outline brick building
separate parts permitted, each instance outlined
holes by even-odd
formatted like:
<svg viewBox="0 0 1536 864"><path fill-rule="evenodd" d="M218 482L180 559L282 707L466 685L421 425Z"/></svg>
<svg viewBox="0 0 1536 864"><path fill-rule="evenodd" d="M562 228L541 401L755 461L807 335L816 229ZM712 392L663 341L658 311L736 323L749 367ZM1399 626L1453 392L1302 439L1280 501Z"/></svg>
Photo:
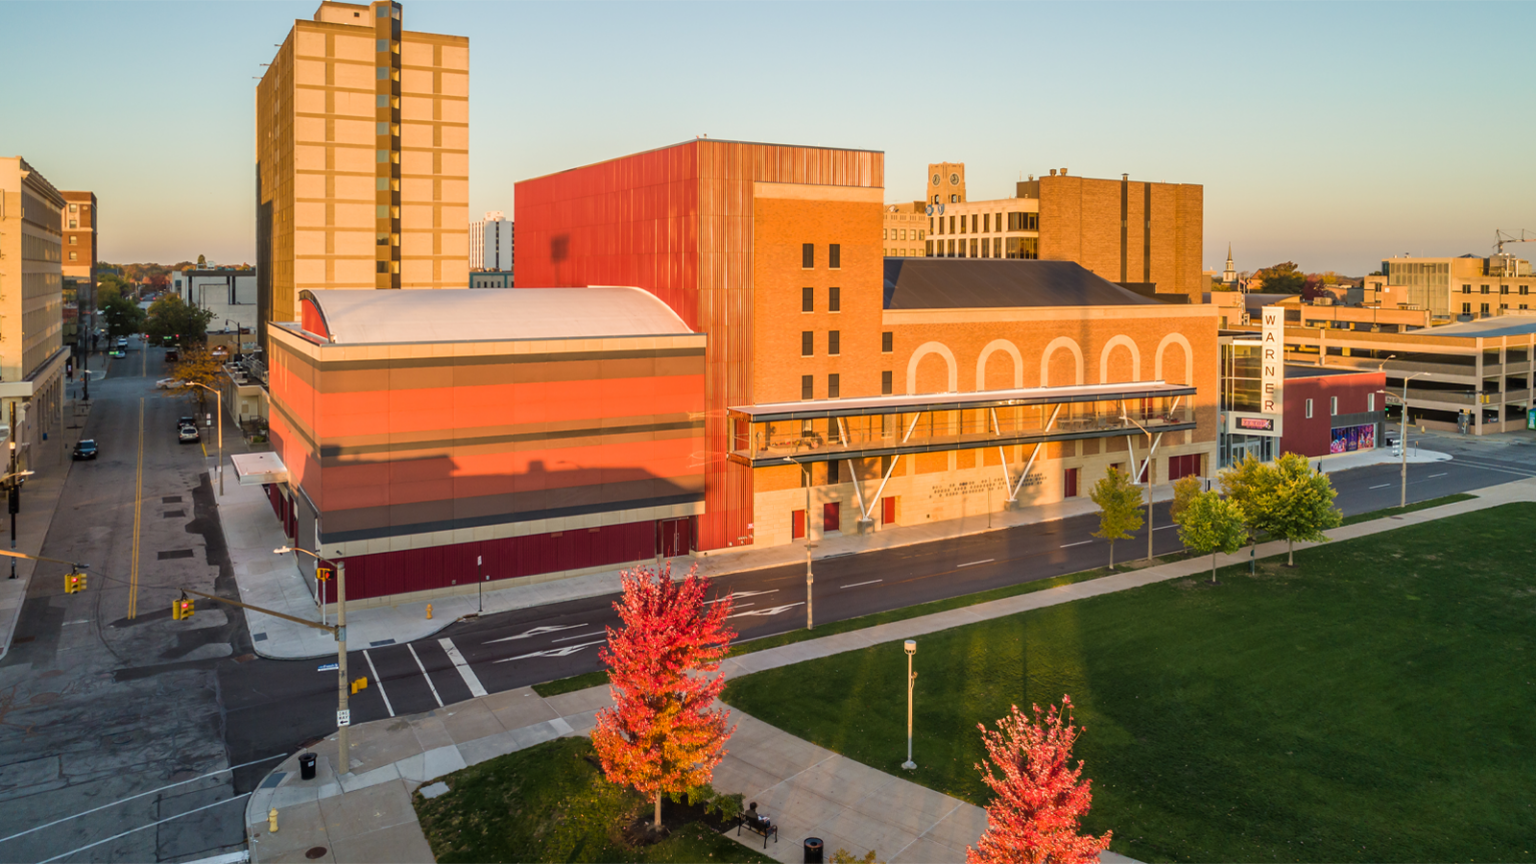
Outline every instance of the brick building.
<svg viewBox="0 0 1536 864"><path fill-rule="evenodd" d="M297 20L256 89L258 308L262 343L268 323L297 320L300 291L341 288L464 288L468 271L468 38L403 30L401 5L384 0L365 5L324 1L309 21Z"/></svg>
<svg viewBox="0 0 1536 864"><path fill-rule="evenodd" d="M1380 392L1386 384L1386 375L1380 370L1353 370L1289 364L1285 368L1284 426L1281 441L1281 451L1313 457L1372 449L1384 445L1383 430L1385 400Z"/></svg>
<svg viewBox="0 0 1536 864"><path fill-rule="evenodd" d="M946 201L934 205L929 232L928 254L943 257L1011 258L1074 261L1103 278L1122 285L1145 285L1144 292L1184 295L1190 303L1202 302L1203 187L1199 185L1085 178L1052 169L1049 175L1018 182L1015 198L994 200Z"/></svg>
<svg viewBox="0 0 1536 864"><path fill-rule="evenodd" d="M884 259L883 154L703 139L522 182L515 195L524 242L518 267L531 285L631 284L653 292L708 338L705 503L697 538L700 551L786 542L804 530L863 530L1081 494L1113 463L1140 470L1151 446L1154 478L1206 471L1216 443L1217 314L1210 306L1165 304L1119 287L1069 262ZM813 487L812 513L805 515L805 482Z"/></svg>

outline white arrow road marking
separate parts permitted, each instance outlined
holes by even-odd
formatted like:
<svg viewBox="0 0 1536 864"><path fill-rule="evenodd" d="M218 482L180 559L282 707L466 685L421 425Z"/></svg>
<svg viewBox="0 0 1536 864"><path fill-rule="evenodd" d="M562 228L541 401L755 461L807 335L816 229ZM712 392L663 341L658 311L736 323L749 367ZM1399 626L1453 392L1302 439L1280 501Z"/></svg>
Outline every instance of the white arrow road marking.
<svg viewBox="0 0 1536 864"><path fill-rule="evenodd" d="M573 639L588 638L592 636L606 636L606 631L597 631L591 633L559 638L551 640L552 643L556 643L573 640Z"/></svg>
<svg viewBox="0 0 1536 864"><path fill-rule="evenodd" d="M514 660L550 657L564 657L578 652L587 647L604 644L607 639L567 646L556 649L541 651L493 661L494 663L509 662Z"/></svg>
<svg viewBox="0 0 1536 864"><path fill-rule="evenodd" d="M883 582L883 579L876 579L862 582L846 584L839 586L840 589L844 589L869 585Z"/></svg>
<svg viewBox="0 0 1536 864"><path fill-rule="evenodd" d="M758 616L765 617L779 614L801 605L804 605L804 601L768 608L739 613L728 616L729 618L753 616Z"/></svg>
<svg viewBox="0 0 1536 864"><path fill-rule="evenodd" d="M1090 540L1081 541L1067 544L1062 544L1061 548L1066 548L1089 544L1094 542Z"/></svg>
<svg viewBox="0 0 1536 864"><path fill-rule="evenodd" d="M969 562L957 565L957 569L982 564L995 562L995 559L985 559L983 560Z"/></svg>
<svg viewBox="0 0 1536 864"><path fill-rule="evenodd" d="M731 593L728 598L724 597L709 601L706 601L705 605L722 602L726 599L737 599L776 593L780 589L770 589L759 591L744 591ZM746 606L751 604L742 604Z"/></svg>
<svg viewBox="0 0 1536 864"><path fill-rule="evenodd" d="M487 692L475 674L451 640L447 638L442 638L438 641L456 668L470 690L473 696L478 697L486 696Z"/></svg>
<svg viewBox="0 0 1536 864"><path fill-rule="evenodd" d="M487 644L524 639L555 632L587 626L583 624L579 624L556 626L544 626L536 627L518 635L490 640L481 644Z"/></svg>

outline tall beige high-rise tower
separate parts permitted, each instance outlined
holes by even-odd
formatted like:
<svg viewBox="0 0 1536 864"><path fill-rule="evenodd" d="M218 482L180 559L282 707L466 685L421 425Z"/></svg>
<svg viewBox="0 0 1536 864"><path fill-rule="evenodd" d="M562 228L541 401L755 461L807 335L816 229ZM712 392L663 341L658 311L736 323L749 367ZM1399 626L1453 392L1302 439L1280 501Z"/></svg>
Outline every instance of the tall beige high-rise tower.
<svg viewBox="0 0 1536 864"><path fill-rule="evenodd" d="M460 288L468 286L468 38L402 30L402 6L389 0L360 5L325 0L310 21L297 20L258 86L256 102L258 312L263 346L267 322L297 320L299 291L318 288Z"/></svg>

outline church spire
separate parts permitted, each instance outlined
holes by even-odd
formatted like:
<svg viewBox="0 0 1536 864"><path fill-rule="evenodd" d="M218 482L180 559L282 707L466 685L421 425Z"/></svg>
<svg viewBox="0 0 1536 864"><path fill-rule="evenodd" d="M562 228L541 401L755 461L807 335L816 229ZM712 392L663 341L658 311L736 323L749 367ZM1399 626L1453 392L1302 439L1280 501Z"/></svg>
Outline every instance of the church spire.
<svg viewBox="0 0 1536 864"><path fill-rule="evenodd" d="M1233 262L1231 244L1229 240L1229 249L1225 269L1222 276L1222 282L1230 287L1236 282L1237 278Z"/></svg>

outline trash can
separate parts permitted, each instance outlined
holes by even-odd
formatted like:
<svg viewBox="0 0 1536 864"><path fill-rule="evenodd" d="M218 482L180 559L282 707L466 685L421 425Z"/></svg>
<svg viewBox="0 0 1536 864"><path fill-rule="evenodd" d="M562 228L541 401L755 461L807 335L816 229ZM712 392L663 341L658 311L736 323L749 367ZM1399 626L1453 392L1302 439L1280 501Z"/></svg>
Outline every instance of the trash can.
<svg viewBox="0 0 1536 864"><path fill-rule="evenodd" d="M312 753L305 753L300 755L299 759L301 780L313 780L316 776L316 754Z"/></svg>
<svg viewBox="0 0 1536 864"><path fill-rule="evenodd" d="M823 858L823 842L821 838L811 837L804 840L804 860L805 864L822 864Z"/></svg>

